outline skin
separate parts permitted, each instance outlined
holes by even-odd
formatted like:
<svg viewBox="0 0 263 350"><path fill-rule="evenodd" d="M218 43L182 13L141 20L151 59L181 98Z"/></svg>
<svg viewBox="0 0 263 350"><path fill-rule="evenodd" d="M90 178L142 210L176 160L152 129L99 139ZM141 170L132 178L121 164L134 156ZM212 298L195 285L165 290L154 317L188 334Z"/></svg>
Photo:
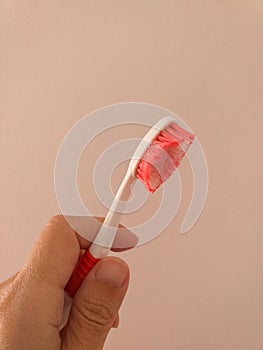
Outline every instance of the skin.
<svg viewBox="0 0 263 350"><path fill-rule="evenodd" d="M97 350L102 349L107 336L112 327L117 327L119 322L118 312L127 290L129 282L129 269L125 262L118 258L112 257L105 258L98 262L83 282L74 298L68 322L64 328L60 331L64 301L64 289L83 249L87 249L91 243L77 235L68 224L63 216L56 216L50 220L43 230L24 266L18 273L0 284L0 348L7 350L25 349L66 350ZM136 239L128 230L125 234L130 247L136 245Z"/></svg>

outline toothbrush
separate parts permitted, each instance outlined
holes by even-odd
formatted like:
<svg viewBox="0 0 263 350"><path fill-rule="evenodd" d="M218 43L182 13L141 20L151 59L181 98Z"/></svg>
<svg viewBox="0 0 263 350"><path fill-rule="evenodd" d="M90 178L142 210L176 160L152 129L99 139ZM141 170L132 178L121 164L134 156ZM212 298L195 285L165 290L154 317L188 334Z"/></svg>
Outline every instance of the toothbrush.
<svg viewBox="0 0 263 350"><path fill-rule="evenodd" d="M189 147L193 141L194 135L180 127L172 117L165 117L160 120L152 127L141 141L135 151L132 157L125 175L102 225L89 249L83 255L79 260L65 288L65 290L70 297L74 297L83 280L98 261L108 255L114 240L120 221L122 210L124 209L125 203L129 199L133 182L138 179L144 183L149 192L153 192L165 181L169 178L179 165Z"/></svg>

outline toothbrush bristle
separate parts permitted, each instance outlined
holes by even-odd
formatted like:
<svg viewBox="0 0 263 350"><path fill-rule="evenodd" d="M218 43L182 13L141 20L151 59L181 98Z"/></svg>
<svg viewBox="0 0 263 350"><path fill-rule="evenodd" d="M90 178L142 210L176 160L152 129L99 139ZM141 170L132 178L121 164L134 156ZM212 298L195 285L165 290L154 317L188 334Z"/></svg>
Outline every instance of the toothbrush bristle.
<svg viewBox="0 0 263 350"><path fill-rule="evenodd" d="M184 156L194 139L194 135L180 127L175 123L171 123L163 129L151 143L145 152L136 169L136 177L142 181L150 192L155 192L158 187L169 178L179 165Z"/></svg>

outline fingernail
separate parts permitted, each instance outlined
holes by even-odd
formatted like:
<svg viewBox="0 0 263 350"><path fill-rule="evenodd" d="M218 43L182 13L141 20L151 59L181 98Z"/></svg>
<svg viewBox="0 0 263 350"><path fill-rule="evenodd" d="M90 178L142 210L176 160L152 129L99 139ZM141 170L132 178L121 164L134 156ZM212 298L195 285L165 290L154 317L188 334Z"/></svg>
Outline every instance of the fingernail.
<svg viewBox="0 0 263 350"><path fill-rule="evenodd" d="M124 285L128 278L129 272L127 265L122 261L118 259L114 258L106 258L102 260L97 264L97 268L95 274L95 278L100 279L107 279L113 281L120 286L120 287Z"/></svg>
<svg viewBox="0 0 263 350"><path fill-rule="evenodd" d="M119 319L119 315L117 315L113 323L112 327L116 329L119 327L119 323L120 323Z"/></svg>

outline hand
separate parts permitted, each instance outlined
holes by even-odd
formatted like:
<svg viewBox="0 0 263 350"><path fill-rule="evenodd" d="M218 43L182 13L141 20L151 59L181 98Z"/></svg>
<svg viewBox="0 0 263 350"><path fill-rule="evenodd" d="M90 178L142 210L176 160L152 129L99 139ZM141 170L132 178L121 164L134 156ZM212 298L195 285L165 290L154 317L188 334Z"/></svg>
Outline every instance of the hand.
<svg viewBox="0 0 263 350"><path fill-rule="evenodd" d="M82 238L72 230L63 216L56 216L46 225L31 254L21 271L6 281L0 284L0 348L4 350L34 350L65 349L76 350L87 349L98 350L102 348L111 327L118 327L118 311L127 290L129 281L129 268L122 260L112 257L108 257L98 262L83 282L74 298L68 322L62 331L60 331L64 300L64 289L78 259L82 249L87 249L90 243ZM127 239L131 242L130 247L136 245L136 239L132 234L127 232ZM98 230L94 226L92 230Z"/></svg>

